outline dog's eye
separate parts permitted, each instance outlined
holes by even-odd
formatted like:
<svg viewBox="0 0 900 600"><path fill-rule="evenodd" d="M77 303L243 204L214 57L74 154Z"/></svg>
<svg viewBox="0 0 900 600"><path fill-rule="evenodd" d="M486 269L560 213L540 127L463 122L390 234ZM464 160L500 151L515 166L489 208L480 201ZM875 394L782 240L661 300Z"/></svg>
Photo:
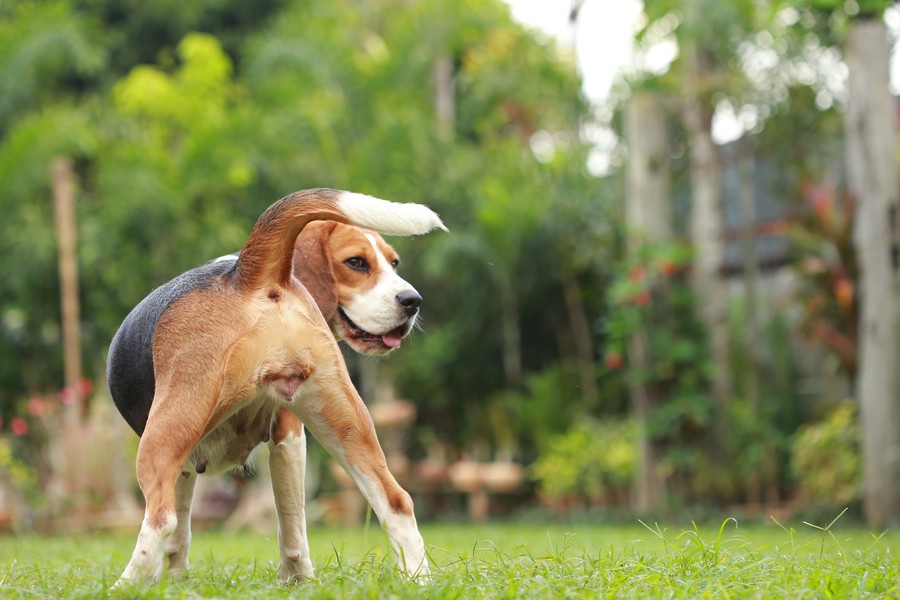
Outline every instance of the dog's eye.
<svg viewBox="0 0 900 600"><path fill-rule="evenodd" d="M364 258L357 256L345 260L344 263L352 269L359 271L366 272L369 270L369 266L367 262Z"/></svg>
<svg viewBox="0 0 900 600"><path fill-rule="evenodd" d="M396 258L391 261L392 268L397 269L400 263L400 260Z"/></svg>

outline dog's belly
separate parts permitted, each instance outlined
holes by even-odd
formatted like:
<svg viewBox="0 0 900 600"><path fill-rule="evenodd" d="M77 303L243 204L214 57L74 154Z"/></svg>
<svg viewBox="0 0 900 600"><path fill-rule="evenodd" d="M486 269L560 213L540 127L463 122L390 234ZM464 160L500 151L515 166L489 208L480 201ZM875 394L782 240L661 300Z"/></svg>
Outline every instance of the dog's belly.
<svg viewBox="0 0 900 600"><path fill-rule="evenodd" d="M246 466L253 450L260 444L269 441L272 423L279 404L265 395L260 394L251 398L249 403L208 433L194 449L185 468L192 468L198 473L208 473L213 474Z"/></svg>

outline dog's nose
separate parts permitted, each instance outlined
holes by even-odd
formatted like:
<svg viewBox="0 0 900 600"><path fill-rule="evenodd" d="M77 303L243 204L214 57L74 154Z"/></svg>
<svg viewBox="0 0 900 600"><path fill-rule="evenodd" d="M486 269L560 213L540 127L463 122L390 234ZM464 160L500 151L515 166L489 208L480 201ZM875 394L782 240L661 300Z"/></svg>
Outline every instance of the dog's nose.
<svg viewBox="0 0 900 600"><path fill-rule="evenodd" d="M422 301L422 297L414 290L400 292L396 297L397 302L402 306L407 315L411 316L416 313Z"/></svg>

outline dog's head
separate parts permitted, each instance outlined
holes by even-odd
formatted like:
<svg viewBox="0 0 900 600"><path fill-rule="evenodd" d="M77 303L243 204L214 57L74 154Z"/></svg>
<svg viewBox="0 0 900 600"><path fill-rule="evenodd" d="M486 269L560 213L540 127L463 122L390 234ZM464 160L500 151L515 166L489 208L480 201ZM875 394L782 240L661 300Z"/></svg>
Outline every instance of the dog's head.
<svg viewBox="0 0 900 600"><path fill-rule="evenodd" d="M385 355L400 346L403 339L413 328L422 298L414 288L397 274L399 255L376 233L355 227L327 221L315 221L305 226L295 243L293 273L310 292L338 340L343 340L356 352L369 355Z"/></svg>

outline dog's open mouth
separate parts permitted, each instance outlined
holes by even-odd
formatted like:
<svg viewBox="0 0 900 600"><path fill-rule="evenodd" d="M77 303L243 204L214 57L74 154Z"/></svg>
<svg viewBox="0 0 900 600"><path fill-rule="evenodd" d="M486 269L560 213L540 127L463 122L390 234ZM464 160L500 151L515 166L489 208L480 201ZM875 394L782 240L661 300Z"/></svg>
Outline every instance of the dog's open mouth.
<svg viewBox="0 0 900 600"><path fill-rule="evenodd" d="M388 350L399 347L402 343L403 338L408 330L406 324L400 326L386 333L378 335L370 333L361 328L352 321L341 308L337 308L344 328L344 333L348 342L352 341L361 342L379 349Z"/></svg>

